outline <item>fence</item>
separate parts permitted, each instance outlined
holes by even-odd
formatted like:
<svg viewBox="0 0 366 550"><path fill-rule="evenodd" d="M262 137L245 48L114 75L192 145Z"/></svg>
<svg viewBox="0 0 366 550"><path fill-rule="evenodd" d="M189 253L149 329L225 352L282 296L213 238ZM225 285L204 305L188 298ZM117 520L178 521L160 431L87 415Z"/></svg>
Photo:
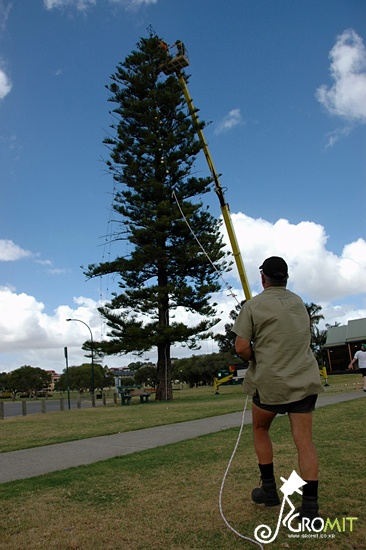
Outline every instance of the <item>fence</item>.
<svg viewBox="0 0 366 550"><path fill-rule="evenodd" d="M85 400L79 395L76 399L70 400L64 397L57 399L36 399L28 400L24 399L17 401L6 401L0 400L0 420L15 416L26 416L29 414L35 414L62 411L72 409L90 408L93 402ZM102 394L97 394L96 406L107 406L107 395L104 391ZM113 404L117 405L117 401L118 395L114 391L113 396Z"/></svg>

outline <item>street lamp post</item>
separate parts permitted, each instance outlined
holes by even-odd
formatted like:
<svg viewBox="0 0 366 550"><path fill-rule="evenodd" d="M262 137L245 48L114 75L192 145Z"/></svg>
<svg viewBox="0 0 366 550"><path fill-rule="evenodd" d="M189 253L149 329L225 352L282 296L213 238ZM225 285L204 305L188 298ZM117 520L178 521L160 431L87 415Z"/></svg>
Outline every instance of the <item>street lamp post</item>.
<svg viewBox="0 0 366 550"><path fill-rule="evenodd" d="M69 382L68 363L68 351L67 347L64 347L64 354L66 362L66 380L68 399L68 409L69 411L71 407L70 404L70 389Z"/></svg>
<svg viewBox="0 0 366 550"><path fill-rule="evenodd" d="M92 399L92 406L95 407L95 403L94 382L94 344L93 337L91 329L88 324L83 321L79 319L71 318L69 318L65 320L68 321L76 321L81 323L85 325L88 329L90 333L91 341L91 357L92 377L91 389Z"/></svg>

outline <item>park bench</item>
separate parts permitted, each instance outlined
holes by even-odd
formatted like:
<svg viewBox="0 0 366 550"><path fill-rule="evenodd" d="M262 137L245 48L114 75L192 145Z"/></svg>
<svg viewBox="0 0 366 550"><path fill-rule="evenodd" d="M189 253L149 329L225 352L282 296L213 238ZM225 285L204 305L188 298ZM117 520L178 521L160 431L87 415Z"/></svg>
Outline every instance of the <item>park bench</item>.
<svg viewBox="0 0 366 550"><path fill-rule="evenodd" d="M152 390L147 390L140 386L119 386L117 389L120 394L121 398L122 405L130 405L131 399L135 396L139 396L140 400L140 403L148 403L150 396L156 391Z"/></svg>
<svg viewBox="0 0 366 550"><path fill-rule="evenodd" d="M133 389L132 391L131 389L130 395L131 397L138 396L140 397L140 403L148 403L152 392L151 391L147 391L144 389Z"/></svg>

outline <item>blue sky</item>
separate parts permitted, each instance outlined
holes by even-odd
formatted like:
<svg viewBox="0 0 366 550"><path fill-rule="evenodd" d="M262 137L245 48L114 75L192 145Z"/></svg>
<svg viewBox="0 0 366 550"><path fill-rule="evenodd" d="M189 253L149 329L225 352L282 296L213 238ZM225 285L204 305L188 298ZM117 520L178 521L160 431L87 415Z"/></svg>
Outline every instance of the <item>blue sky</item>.
<svg viewBox="0 0 366 550"><path fill-rule="evenodd" d="M328 324L366 316L365 178L366 174L366 3L362 0L185 0L35 0L28 2L0 0L0 371L8 371L26 364L62 371L64 367L63 347L68 345L70 360L74 365L84 360L80 347L89 335L81 323L65 323L68 316L80 319L90 325L96 340L105 330L96 310L100 300L107 299L115 281L85 280L81 267L124 252L106 244L111 230L110 211L113 182L103 163L109 154L102 143L111 122L106 86L116 66L133 50L141 37L147 37L149 25L170 44L182 39L189 51L189 89L200 117L210 123L204 132L230 208L252 291L259 292L258 267L267 255L284 255L290 266L290 288L307 300L321 304ZM235 304L225 289L216 298L222 320L217 330L221 330ZM215 216L221 215L215 193L203 197ZM130 356L105 360L109 366L124 365L135 358ZM226 279L241 298L240 285L235 271ZM197 173L209 175L203 156L196 161ZM202 353L217 351L213 343L203 345ZM191 322L191 314L180 312L180 319ZM173 357L187 352L174 350Z"/></svg>

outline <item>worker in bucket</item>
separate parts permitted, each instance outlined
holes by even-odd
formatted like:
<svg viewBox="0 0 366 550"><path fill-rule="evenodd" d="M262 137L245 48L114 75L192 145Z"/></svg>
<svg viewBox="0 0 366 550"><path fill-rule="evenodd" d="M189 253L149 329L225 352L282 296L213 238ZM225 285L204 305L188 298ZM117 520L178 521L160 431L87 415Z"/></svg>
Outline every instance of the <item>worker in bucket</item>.
<svg viewBox="0 0 366 550"><path fill-rule="evenodd" d="M179 40L176 40L175 45L177 49L177 56L183 56L186 54L186 50L185 46L183 42Z"/></svg>
<svg viewBox="0 0 366 550"><path fill-rule="evenodd" d="M312 519L318 516L318 459L312 436L312 417L318 394L324 391L321 384L318 365L310 348L310 319L306 308L301 298L286 288L288 277L288 266L283 258L274 256L266 259L260 267L263 292L247 301L243 306L232 329L236 336L235 344L238 355L250 362L243 386L244 392L252 397L252 417L254 445L258 461L261 478L261 486L252 490L252 499L255 503L273 507L280 503L275 480L273 460L273 449L269 432L271 424L277 414L288 414L293 438L297 449L300 474L306 484L303 488L302 506L299 510L300 516Z"/></svg>

